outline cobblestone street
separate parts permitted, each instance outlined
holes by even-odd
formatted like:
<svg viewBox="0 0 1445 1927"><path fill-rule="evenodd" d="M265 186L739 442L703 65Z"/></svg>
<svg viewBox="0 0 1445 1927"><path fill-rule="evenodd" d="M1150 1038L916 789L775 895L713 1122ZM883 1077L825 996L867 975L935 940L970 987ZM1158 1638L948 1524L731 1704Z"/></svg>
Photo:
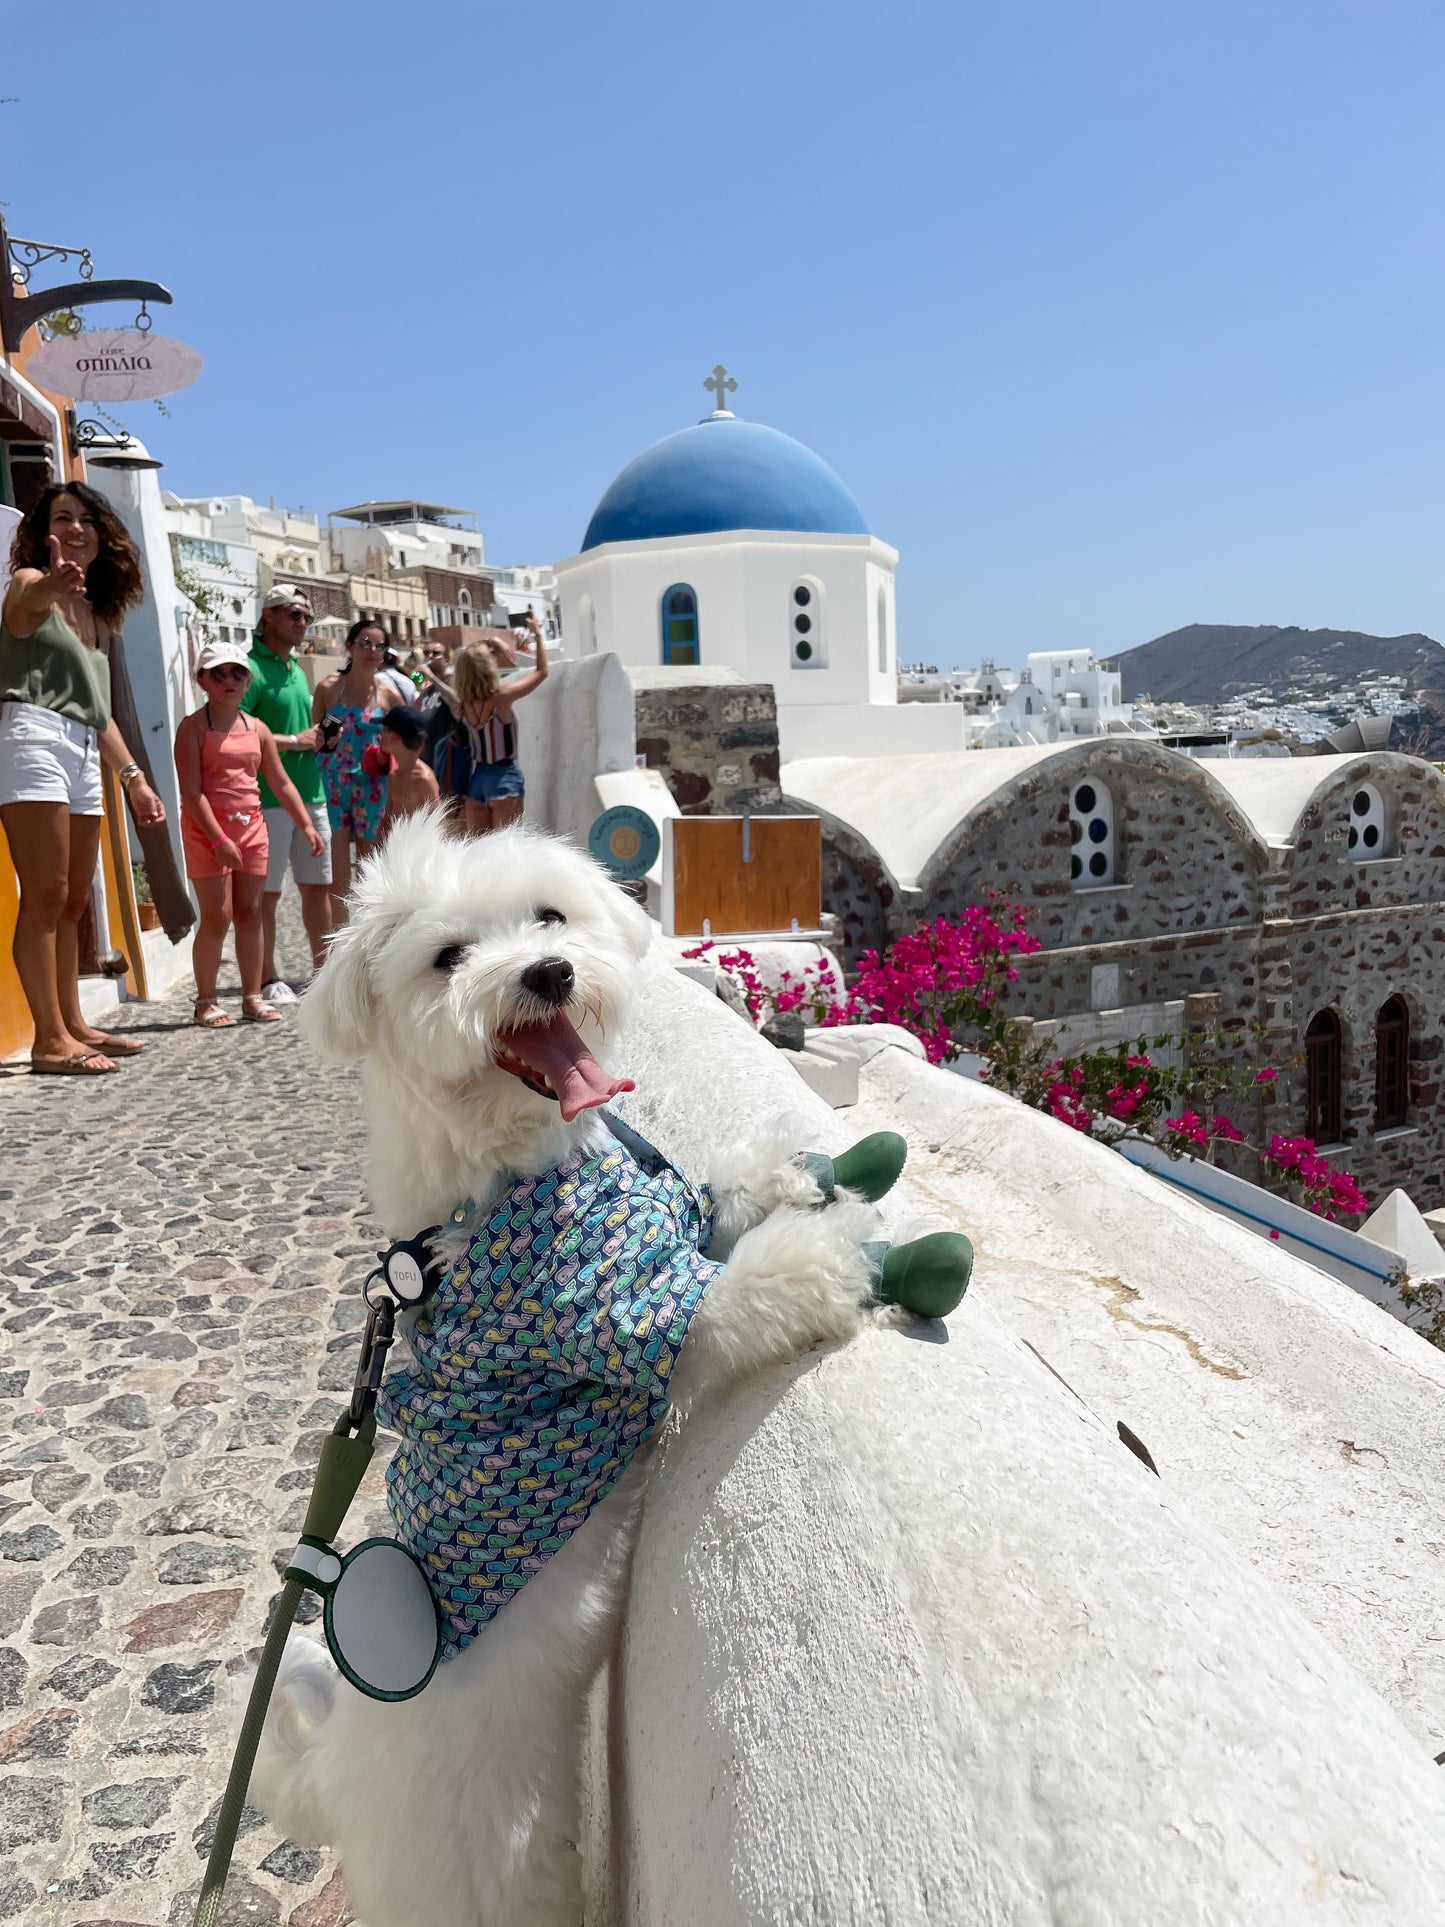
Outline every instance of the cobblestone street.
<svg viewBox="0 0 1445 1927"><path fill-rule="evenodd" d="M359 1281L375 1251L362 1196L358 1094L350 1076L318 1069L296 1040L294 1010L280 1024L208 1033L190 1027L190 976L163 1003L127 1007L113 1027L146 1038L148 1050L106 1079L45 1080L0 1072L0 1338L0 1708L0 1918L38 1927L187 1927L240 1715L240 1677L258 1648L284 1557L296 1541L321 1437L334 1421L355 1368ZM280 1840L258 1815L248 1815L222 1920L262 1927L342 1927L354 1918L331 1858ZM381 1527L379 1455L346 1530ZM283 961L298 969L303 950L283 915ZM234 970L226 970L222 996L239 1015Z"/></svg>

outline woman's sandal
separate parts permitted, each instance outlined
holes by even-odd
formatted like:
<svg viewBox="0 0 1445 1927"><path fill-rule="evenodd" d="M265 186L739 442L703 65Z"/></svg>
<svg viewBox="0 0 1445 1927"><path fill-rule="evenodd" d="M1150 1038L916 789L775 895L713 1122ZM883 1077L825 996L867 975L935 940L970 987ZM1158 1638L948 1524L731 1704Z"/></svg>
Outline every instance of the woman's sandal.
<svg viewBox="0 0 1445 1927"><path fill-rule="evenodd" d="M198 998L195 1002L193 1021L196 1027L212 1030L234 1027L235 1019L221 1009L214 999L202 999Z"/></svg>
<svg viewBox="0 0 1445 1927"><path fill-rule="evenodd" d="M260 996L251 997L247 996L242 999L242 1021L249 1023L268 1023L280 1020L280 1013Z"/></svg>
<svg viewBox="0 0 1445 1927"><path fill-rule="evenodd" d="M101 1033L93 1040L89 1040L89 1048L94 1052L98 1052L114 1060L134 1057L144 1053L145 1045L139 1041Z"/></svg>
<svg viewBox="0 0 1445 1927"><path fill-rule="evenodd" d="M96 1077L112 1074L116 1067L108 1061L105 1052L97 1048L78 1051L62 1058L32 1058L30 1064L31 1074L36 1075Z"/></svg>

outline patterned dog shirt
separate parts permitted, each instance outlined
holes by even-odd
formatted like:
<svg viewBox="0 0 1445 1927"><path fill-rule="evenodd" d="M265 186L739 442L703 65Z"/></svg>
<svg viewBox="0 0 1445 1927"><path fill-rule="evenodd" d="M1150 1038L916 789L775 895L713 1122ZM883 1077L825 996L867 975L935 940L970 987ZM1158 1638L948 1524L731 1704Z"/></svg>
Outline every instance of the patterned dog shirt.
<svg viewBox="0 0 1445 1927"><path fill-rule="evenodd" d="M699 1256L711 1228L711 1197L666 1165L650 1172L620 1143L599 1152L578 1152L557 1168L518 1182L497 1204L417 1319L409 1338L415 1363L387 1377L378 1416L402 1438L388 1471L388 1500L398 1534L426 1570L443 1617L443 1658L455 1657L587 1518L663 1415L669 1378L692 1317L721 1266Z"/></svg>

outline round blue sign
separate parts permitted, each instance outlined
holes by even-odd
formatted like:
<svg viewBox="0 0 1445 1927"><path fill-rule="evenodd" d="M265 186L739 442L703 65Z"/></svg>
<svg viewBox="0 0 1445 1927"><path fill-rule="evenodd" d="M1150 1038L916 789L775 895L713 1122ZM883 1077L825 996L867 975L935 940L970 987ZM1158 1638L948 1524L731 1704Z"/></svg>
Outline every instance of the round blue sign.
<svg viewBox="0 0 1445 1927"><path fill-rule="evenodd" d="M621 805L606 810L594 822L590 830L588 844L590 854L618 880L632 880L642 877L657 861L661 846L659 832L651 817L638 807Z"/></svg>

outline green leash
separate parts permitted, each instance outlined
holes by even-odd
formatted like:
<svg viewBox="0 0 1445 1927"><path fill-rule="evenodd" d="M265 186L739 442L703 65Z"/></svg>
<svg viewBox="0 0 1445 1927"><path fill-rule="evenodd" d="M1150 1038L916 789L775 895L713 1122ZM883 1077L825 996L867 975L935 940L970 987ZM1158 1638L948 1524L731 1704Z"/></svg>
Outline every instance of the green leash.
<svg viewBox="0 0 1445 1927"><path fill-rule="evenodd" d="M194 1927L216 1927L257 1751L285 1645L305 1588L299 1580L286 1579L263 1648L217 1820L194 1920ZM342 1415L324 1444L302 1534L331 1543L338 1535L372 1458L376 1431L373 1400L367 1400L359 1421L353 1416L357 1401Z"/></svg>

